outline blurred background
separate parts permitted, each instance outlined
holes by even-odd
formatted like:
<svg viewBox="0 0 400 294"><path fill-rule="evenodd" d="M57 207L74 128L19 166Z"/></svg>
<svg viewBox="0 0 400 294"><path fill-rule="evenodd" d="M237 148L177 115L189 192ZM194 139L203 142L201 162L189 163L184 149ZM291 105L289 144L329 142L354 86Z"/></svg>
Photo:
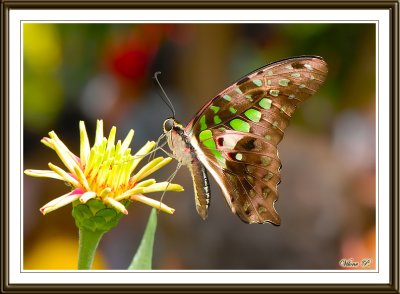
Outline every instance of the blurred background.
<svg viewBox="0 0 400 294"><path fill-rule="evenodd" d="M160 213L154 253L154 269L342 269L338 262L344 258L360 261L368 257L374 262L367 269L375 269L375 219L376 213L375 176L375 26L371 24L43 24L23 24L23 70L24 168L47 169L48 161L63 166L54 152L40 143L40 139L53 129L75 154L79 154L79 120L85 121L90 139L93 143L96 119L103 119L106 135L112 126L117 126L117 138L123 139L132 127L135 131L133 153L148 140L156 140L162 132L163 120L172 115L160 97L151 77L155 71L162 71L160 79L175 107L177 119L186 125L199 108L230 84L253 70L271 62L297 55L320 55L327 61L329 68L327 81L318 92L298 109L278 149L283 166L276 207L282 219L281 227L269 225L247 225L230 211L216 183L211 178L212 200L208 218L205 222L196 214L191 177L184 166L173 181L186 187L184 193L167 193L163 201L176 209L174 216ZM24 204L23 211L24 269L76 269L78 232L69 205L43 217L39 211L40 207L56 197L68 192L69 188L59 181L24 176ZM149 207L135 202L129 208L129 215L123 218L118 226L105 235L100 244L94 268L103 269L126 269L139 244L150 211ZM174 162L154 175L158 181L164 181L177 166ZM162 195L151 194L156 200Z"/></svg>

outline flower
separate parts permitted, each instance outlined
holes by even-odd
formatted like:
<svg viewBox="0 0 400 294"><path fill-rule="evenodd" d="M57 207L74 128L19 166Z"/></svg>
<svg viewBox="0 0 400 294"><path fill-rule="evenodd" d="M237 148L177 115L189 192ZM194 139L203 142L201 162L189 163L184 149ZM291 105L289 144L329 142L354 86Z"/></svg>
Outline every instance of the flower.
<svg viewBox="0 0 400 294"><path fill-rule="evenodd" d="M165 191L183 191L183 186L167 182L157 182L153 179L142 180L164 166L172 160L170 156L166 158L160 157L155 158L142 167L137 173L132 174L140 162L157 144L153 141L147 142L135 155L131 155L131 151L128 147L133 139L134 131L130 130L124 141L119 141L115 144L116 127L112 127L108 138L103 137L103 121L98 119L96 129L95 142L91 149L84 122L80 120L80 157L74 155L59 138L54 131L49 132L49 137L42 138L41 142L56 152L66 167L67 171L51 163L47 164L51 170L25 170L25 174L36 177L46 177L61 180L73 187L72 191L49 202L40 209L41 213L46 214L79 199L80 203L85 203L92 199L100 200L105 206L114 208L118 213L129 214L124 204L128 200L138 201L168 213L172 214L175 210L158 201L143 195L147 193Z"/></svg>

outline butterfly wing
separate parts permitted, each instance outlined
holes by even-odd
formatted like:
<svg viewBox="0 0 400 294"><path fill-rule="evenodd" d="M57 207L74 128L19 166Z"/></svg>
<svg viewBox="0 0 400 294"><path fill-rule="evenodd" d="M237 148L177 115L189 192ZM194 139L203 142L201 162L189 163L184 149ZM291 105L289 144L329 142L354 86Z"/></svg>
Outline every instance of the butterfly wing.
<svg viewBox="0 0 400 294"><path fill-rule="evenodd" d="M278 196L277 191L277 185L280 180L279 171L280 165L280 161L277 155L276 146L270 144L258 136L230 130L224 130L212 129L205 132L211 136L206 138L203 132L199 145L208 145L214 140L217 142L215 148L206 148L199 152L198 158L206 167L217 181L223 192L227 201L233 212L237 214L244 222L251 223L259 223L270 222L277 225L281 222L274 206Z"/></svg>
<svg viewBox="0 0 400 294"><path fill-rule="evenodd" d="M284 132L297 105L315 93L325 79L327 72L327 66L321 57L304 56L276 62L256 70L232 85L215 97L200 110L184 130L197 153L199 159L210 172L219 184L230 207L246 223L261 223L270 222L279 226L280 220L273 203L278 199L277 186L280 181L280 161L278 156L277 145L283 138Z"/></svg>

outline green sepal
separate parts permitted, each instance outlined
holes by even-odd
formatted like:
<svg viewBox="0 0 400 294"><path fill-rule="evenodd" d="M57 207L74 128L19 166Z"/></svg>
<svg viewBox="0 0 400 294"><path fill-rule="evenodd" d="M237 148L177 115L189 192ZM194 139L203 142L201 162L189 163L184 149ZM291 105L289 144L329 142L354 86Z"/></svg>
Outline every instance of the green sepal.
<svg viewBox="0 0 400 294"><path fill-rule="evenodd" d="M91 199L85 203L81 203L79 200L73 202L72 216L74 217L77 228L83 229L94 232L97 231L105 233L117 225L119 221L125 214L118 212L114 209L106 206L104 203L99 200L95 199ZM131 201L125 200L120 202L126 207L128 207Z"/></svg>

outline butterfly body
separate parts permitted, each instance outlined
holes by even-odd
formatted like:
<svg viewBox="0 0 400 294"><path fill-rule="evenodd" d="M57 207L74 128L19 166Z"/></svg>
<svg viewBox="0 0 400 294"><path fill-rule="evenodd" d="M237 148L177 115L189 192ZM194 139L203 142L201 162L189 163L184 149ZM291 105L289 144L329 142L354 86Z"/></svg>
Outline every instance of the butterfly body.
<svg viewBox="0 0 400 294"><path fill-rule="evenodd" d="M206 219L211 196L210 192L210 188L207 171L203 165L199 160L199 156L193 145L190 142L189 136L185 132L184 127L173 118L169 118L164 123L164 131L166 132L168 144L173 153L173 156L182 164L187 166L192 176L195 195L196 210L203 219Z"/></svg>
<svg viewBox="0 0 400 294"><path fill-rule="evenodd" d="M231 210L247 223L262 223L269 222L276 225L280 225L280 218L275 209L274 204L278 198L277 187L280 182L280 173L281 163L278 155L277 144L282 140L284 132L297 105L313 94L323 82L327 73L326 63L320 57L302 56L273 63L254 71L223 91L203 106L185 128L172 117L164 121L164 130L170 148L178 161L189 167L194 182L196 208L203 220L206 216L210 201L210 192L207 171L214 177L221 189Z"/></svg>

